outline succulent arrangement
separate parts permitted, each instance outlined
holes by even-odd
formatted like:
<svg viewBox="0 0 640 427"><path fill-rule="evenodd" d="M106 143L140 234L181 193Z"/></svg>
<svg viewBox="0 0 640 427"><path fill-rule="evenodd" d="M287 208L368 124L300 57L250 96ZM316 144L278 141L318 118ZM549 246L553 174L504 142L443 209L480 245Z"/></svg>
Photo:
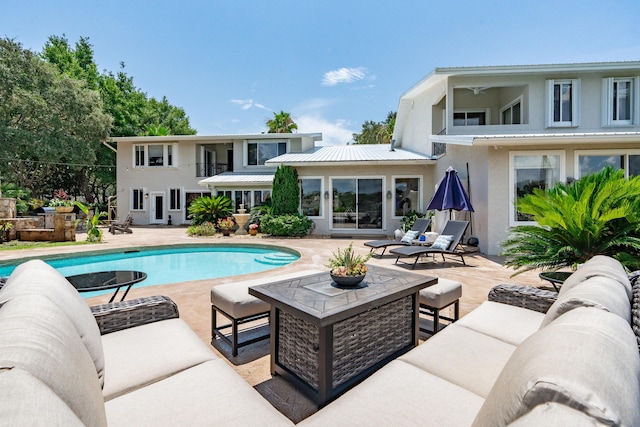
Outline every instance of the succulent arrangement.
<svg viewBox="0 0 640 427"><path fill-rule="evenodd" d="M327 265L331 270L331 274L338 276L358 276L363 275L367 272L367 267L365 264L371 257L371 252L365 256L355 254L352 247L352 243L350 243L348 247L343 250L338 248L337 253L334 252Z"/></svg>

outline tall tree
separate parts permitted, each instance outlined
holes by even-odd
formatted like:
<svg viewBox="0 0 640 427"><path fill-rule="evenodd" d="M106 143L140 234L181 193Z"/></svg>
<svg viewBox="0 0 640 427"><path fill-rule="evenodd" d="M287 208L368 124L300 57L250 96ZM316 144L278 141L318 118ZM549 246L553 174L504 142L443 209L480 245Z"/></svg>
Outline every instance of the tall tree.
<svg viewBox="0 0 640 427"><path fill-rule="evenodd" d="M291 117L290 113L285 112L281 110L278 114L274 112L274 118L266 120L266 124L268 128L268 133L292 133L297 131L298 126Z"/></svg>
<svg viewBox="0 0 640 427"><path fill-rule="evenodd" d="M362 125L362 132L359 134L353 134L353 139L355 144L386 144L390 142L392 138L395 126L396 116L397 112L389 112L385 121L381 122L367 121Z"/></svg>
<svg viewBox="0 0 640 427"><path fill-rule="evenodd" d="M297 214L298 212L300 194L297 171L290 166L286 166L282 165L276 170L273 181L272 192L272 213L274 216L291 214Z"/></svg>
<svg viewBox="0 0 640 427"><path fill-rule="evenodd" d="M81 165L91 164L96 158L96 151L108 134L111 118L103 112L103 106L99 94L87 88L85 83L58 73L54 67L15 41L6 38L0 40L0 124L0 159L0 171L5 177L30 190L35 197L44 195L59 187L64 174L59 173L61 168L72 173Z"/></svg>

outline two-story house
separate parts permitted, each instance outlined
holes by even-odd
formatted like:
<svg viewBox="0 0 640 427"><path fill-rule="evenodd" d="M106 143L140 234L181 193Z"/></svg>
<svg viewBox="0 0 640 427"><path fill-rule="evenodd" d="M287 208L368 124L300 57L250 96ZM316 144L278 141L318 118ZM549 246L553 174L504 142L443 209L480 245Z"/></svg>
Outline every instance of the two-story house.
<svg viewBox="0 0 640 427"><path fill-rule="evenodd" d="M558 182L569 182L609 165L623 169L627 175L640 175L640 61L622 62L544 65L438 68L402 95L400 99L394 136L398 147L438 157L438 161L431 172L436 177L443 176L448 165L456 168L464 182L469 182L471 198L475 211L472 217L473 233L479 238L481 250L489 254L497 254L510 226L529 223L527 218L517 212L516 200L536 187L547 188Z"/></svg>
<svg viewBox="0 0 640 427"><path fill-rule="evenodd" d="M203 195L223 194L235 201L236 209L243 203L248 209L263 202L270 197L276 166L266 164L267 160L287 153L304 151L314 148L315 142L323 139L320 133L299 133L293 134L249 134L245 135L121 137L113 138L117 155L117 201L119 216L123 218L131 212L135 224L188 224L188 207L193 200Z"/></svg>

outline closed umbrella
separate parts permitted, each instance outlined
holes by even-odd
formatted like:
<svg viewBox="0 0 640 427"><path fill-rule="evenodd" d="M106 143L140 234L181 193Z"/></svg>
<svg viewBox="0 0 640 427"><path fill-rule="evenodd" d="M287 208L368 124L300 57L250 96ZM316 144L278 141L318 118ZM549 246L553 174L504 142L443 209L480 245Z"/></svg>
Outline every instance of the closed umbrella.
<svg viewBox="0 0 640 427"><path fill-rule="evenodd" d="M451 219L451 210L474 212L469 197L464 189L455 169L449 166L443 179L441 180L435 193L428 205L426 210L449 210Z"/></svg>

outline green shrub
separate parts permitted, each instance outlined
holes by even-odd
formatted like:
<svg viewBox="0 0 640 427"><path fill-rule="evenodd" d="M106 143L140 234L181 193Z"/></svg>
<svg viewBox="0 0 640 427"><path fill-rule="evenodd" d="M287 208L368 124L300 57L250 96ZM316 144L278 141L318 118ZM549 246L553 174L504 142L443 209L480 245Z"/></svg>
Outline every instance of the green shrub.
<svg viewBox="0 0 640 427"><path fill-rule="evenodd" d="M502 242L503 249L502 254L507 257L505 265L517 269L516 274L539 268L554 270L563 267L575 267L596 255L607 255L616 258L629 270L640 269L640 175L625 180L623 171L608 167L599 172L585 176L571 184L559 183L548 190L534 189L532 193L519 199L517 205L518 211L529 216L537 224L512 227L506 240Z"/></svg>
<svg viewBox="0 0 640 427"><path fill-rule="evenodd" d="M277 216L273 215L265 215L261 218L260 229L263 233L275 236L282 236L301 237L307 235L313 224L313 222L305 216L300 214L292 214L288 215L281 215Z"/></svg>
<svg viewBox="0 0 640 427"><path fill-rule="evenodd" d="M300 193L298 181L298 175L296 170L289 166L279 166L275 173L272 188L272 211L274 215L293 215L298 213L300 198Z"/></svg>
<svg viewBox="0 0 640 427"><path fill-rule="evenodd" d="M216 232L216 228L214 224L210 222L205 222L198 225L192 225L187 228L187 234L190 236L213 236Z"/></svg>
<svg viewBox="0 0 640 427"><path fill-rule="evenodd" d="M428 214L420 212L413 210L406 213L401 220L403 224L403 230L406 231L410 230L413 225L418 218L426 218Z"/></svg>
<svg viewBox="0 0 640 427"><path fill-rule="evenodd" d="M189 207L188 210L192 225L199 225L207 222L216 223L218 219L227 217L233 215L233 204L232 200L225 196L220 195L215 197L205 196L199 198L193 201Z"/></svg>

